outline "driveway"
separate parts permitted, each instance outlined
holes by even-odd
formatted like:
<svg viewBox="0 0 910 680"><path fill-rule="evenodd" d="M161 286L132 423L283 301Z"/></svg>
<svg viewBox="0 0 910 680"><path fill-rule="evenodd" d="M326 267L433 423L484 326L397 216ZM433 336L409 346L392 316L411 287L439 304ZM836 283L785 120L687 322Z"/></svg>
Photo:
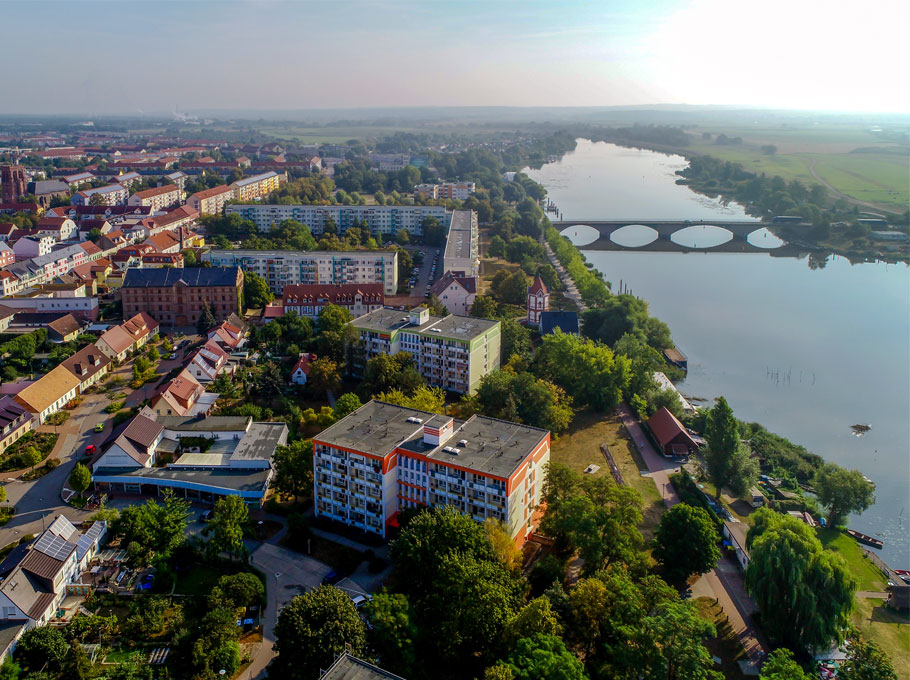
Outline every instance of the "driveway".
<svg viewBox="0 0 910 680"><path fill-rule="evenodd" d="M294 596L318 586L324 577L332 571L330 567L314 559L271 543L264 543L251 553L251 564L262 571L266 577L266 607L263 630L263 641L256 655L246 672L250 678L266 678L265 669L275 655L272 647L275 641L274 631L280 609L290 602Z"/></svg>
<svg viewBox="0 0 910 680"><path fill-rule="evenodd" d="M616 410L625 428L631 437L649 471L647 475L653 479L668 509L681 501L669 480L670 474L679 471L679 464L667 459L656 450L626 403L622 403Z"/></svg>

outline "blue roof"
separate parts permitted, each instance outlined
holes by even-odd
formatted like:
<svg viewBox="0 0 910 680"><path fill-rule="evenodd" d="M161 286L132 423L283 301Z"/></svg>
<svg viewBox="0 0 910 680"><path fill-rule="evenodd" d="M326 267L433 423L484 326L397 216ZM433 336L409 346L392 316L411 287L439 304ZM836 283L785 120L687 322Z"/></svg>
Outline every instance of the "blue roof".
<svg viewBox="0 0 910 680"><path fill-rule="evenodd" d="M222 286L231 287L235 285L237 281L238 267L185 268L157 268L143 269L131 268L127 271L121 288L160 287L171 287L179 281L190 287Z"/></svg>
<svg viewBox="0 0 910 680"><path fill-rule="evenodd" d="M555 328L560 328L564 333L579 334L578 312L566 311L543 311L540 316L540 330L542 335L553 333Z"/></svg>

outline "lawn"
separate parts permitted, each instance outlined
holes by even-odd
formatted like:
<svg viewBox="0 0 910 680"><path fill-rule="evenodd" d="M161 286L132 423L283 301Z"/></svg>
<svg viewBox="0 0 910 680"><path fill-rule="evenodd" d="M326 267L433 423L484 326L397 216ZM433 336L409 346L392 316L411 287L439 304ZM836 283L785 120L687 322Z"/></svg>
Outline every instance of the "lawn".
<svg viewBox="0 0 910 680"><path fill-rule="evenodd" d="M551 460L561 463L581 472L590 464L600 465L600 469L591 476L610 475L609 468L600 449L600 443L606 442L626 483L637 490L643 499L643 519L641 530L646 542L651 539L665 507L652 478L641 476L641 470L647 470L627 435L618 418L589 411L579 411L568 431L554 440L551 445Z"/></svg>
<svg viewBox="0 0 910 680"><path fill-rule="evenodd" d="M189 569L177 572L177 581L175 589L176 594L203 596L208 596L222 575L237 573L241 569L221 569L212 565L205 565L196 563L191 565Z"/></svg>
<svg viewBox="0 0 910 680"><path fill-rule="evenodd" d="M910 618L884 606L884 601L879 599L858 598L852 618L854 623L866 639L872 640L889 655L898 677L902 680L910 680Z"/></svg>
<svg viewBox="0 0 910 680"><path fill-rule="evenodd" d="M721 671L725 680L740 680L744 677L737 661L746 657L742 646L729 623L727 616L720 605L713 598L701 597L694 601L700 615L714 625L718 636L706 640L704 644L712 655L722 660Z"/></svg>
<svg viewBox="0 0 910 680"><path fill-rule="evenodd" d="M103 663L108 664L119 664L126 663L130 661L145 658L146 653L142 651L125 647L118 647L111 650L104 659Z"/></svg>
<svg viewBox="0 0 910 680"><path fill-rule="evenodd" d="M885 578L879 569L866 558L860 545L853 539L838 529L827 529L817 528L817 536L825 547L838 553L846 560L851 572L857 580L859 591L884 591L886 584Z"/></svg>

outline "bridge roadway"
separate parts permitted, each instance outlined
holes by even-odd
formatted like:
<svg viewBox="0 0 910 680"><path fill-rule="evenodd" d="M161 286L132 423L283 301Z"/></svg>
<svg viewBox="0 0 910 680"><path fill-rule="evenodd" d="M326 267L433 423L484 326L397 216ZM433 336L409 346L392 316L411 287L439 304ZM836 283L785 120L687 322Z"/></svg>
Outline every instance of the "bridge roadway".
<svg viewBox="0 0 910 680"><path fill-rule="evenodd" d="M611 221L590 220L552 221L554 228L561 232L568 228L586 226L600 231L600 238L590 243L582 245L583 249L625 251L623 250L677 252L702 251L731 252L769 252L769 249L754 246L747 241L749 235L758 229L776 226L769 223L759 221L729 220L679 220L675 221L657 220L633 220ZM677 232L692 226L716 226L727 230L732 234L732 238L724 243L709 247L699 248L680 245L670 238ZM619 230L630 225L641 225L652 228L657 234L657 239L645 245L634 247L620 245L611 240L610 235Z"/></svg>

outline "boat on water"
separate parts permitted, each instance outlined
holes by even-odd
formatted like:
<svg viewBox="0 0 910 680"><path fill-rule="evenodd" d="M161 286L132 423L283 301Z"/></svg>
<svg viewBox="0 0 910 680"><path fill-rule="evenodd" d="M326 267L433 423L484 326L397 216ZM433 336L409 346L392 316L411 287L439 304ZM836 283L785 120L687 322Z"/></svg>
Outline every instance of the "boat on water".
<svg viewBox="0 0 910 680"><path fill-rule="evenodd" d="M868 545L873 548L882 549L884 543L879 539L869 536L851 529L846 529L847 534L859 542Z"/></svg>

